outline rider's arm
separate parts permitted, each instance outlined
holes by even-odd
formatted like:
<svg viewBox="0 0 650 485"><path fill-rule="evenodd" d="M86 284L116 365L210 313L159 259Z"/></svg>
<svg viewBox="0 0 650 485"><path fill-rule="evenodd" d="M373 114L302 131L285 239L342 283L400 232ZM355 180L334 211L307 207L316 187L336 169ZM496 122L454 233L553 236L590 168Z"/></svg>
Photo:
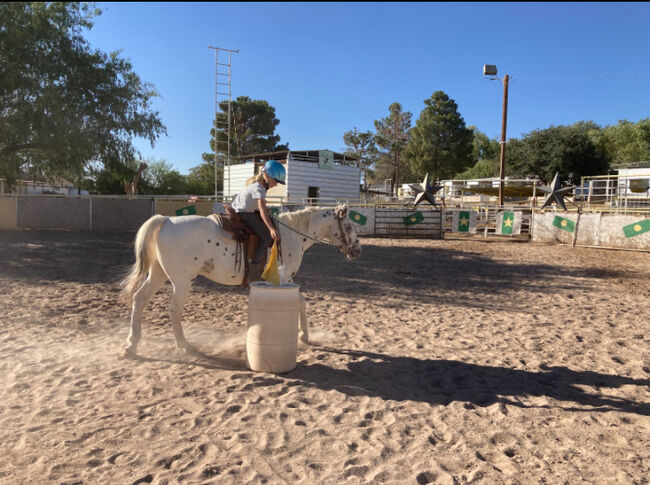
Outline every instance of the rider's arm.
<svg viewBox="0 0 650 485"><path fill-rule="evenodd" d="M268 228L272 237L276 241L280 239L279 233L276 231L275 227L271 221L268 212L266 205L266 200L259 198L258 201L258 209L260 213L262 219L265 224Z"/></svg>

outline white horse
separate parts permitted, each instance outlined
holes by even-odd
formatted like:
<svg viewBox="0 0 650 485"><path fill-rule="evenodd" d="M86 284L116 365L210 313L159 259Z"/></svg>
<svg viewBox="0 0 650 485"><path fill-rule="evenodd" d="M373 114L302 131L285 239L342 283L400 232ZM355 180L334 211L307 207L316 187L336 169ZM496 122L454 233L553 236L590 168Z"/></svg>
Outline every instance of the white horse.
<svg viewBox="0 0 650 485"><path fill-rule="evenodd" d="M129 274L122 282L125 296L132 303L131 326L125 350L126 355L135 355L141 336L141 319L143 310L157 291L167 280L171 281L173 290L171 300L170 313L177 347L188 352L194 349L185 339L181 324L183 308L189 293L193 278L200 275L218 283L229 285L241 285L244 277L244 265L241 258L247 257L232 238L232 233L224 231L212 217L194 216L167 217L157 214L146 221L138 230L135 240L135 262ZM333 244L349 259L355 259L361 255L360 243L347 214L347 205L340 205L335 208L321 208L311 207L300 211L283 213L278 216L276 226L280 233L285 282L290 282L300 267L304 252L315 243L321 241ZM303 297L299 323L301 342L309 343L304 297Z"/></svg>

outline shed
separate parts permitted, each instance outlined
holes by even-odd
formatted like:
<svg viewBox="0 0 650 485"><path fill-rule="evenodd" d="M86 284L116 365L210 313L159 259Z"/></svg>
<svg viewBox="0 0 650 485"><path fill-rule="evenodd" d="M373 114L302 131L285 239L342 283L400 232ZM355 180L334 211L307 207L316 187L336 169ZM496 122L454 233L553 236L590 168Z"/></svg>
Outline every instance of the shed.
<svg viewBox="0 0 650 485"><path fill-rule="evenodd" d="M239 158L235 163L225 170L224 193L227 200L231 199L245 187L246 180L258 173L268 160L276 160L284 165L286 172L286 185L279 184L267 193L269 198L281 198L285 201L299 203L325 203L340 200L359 200L361 171L358 165L358 159L352 156L327 150L309 150L297 151L286 150L280 151L247 155Z"/></svg>

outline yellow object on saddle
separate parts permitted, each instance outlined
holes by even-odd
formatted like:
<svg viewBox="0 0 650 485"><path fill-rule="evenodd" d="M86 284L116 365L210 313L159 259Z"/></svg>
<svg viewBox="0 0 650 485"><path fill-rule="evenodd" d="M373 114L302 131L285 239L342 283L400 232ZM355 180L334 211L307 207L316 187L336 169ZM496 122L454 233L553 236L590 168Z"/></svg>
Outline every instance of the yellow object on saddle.
<svg viewBox="0 0 650 485"><path fill-rule="evenodd" d="M277 242L274 242L271 250L271 254L268 261L264 271L261 276L264 280L276 286L280 286L280 278L278 268L278 253Z"/></svg>

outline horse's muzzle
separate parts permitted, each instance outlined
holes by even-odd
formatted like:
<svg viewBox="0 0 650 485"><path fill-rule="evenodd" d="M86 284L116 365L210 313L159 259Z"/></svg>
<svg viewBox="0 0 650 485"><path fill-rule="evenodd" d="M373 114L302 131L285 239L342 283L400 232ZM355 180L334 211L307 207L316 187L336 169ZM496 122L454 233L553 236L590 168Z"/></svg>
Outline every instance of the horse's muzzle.
<svg viewBox="0 0 650 485"><path fill-rule="evenodd" d="M345 254L347 258L347 259L352 260L359 258L361 254L361 249L360 245L356 245L350 248L349 248Z"/></svg>

